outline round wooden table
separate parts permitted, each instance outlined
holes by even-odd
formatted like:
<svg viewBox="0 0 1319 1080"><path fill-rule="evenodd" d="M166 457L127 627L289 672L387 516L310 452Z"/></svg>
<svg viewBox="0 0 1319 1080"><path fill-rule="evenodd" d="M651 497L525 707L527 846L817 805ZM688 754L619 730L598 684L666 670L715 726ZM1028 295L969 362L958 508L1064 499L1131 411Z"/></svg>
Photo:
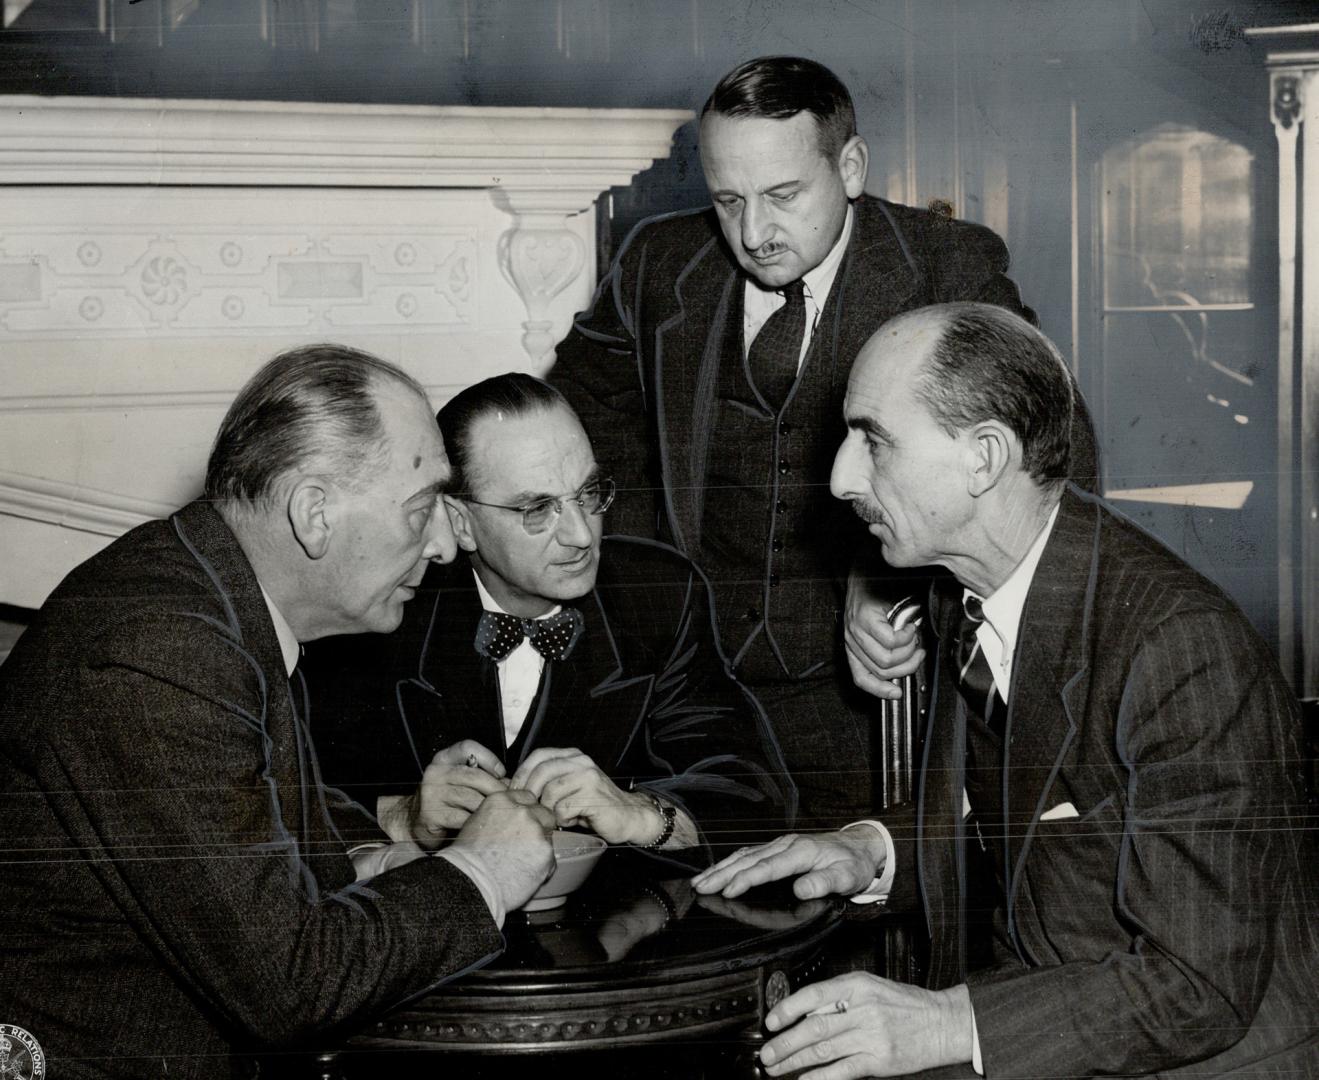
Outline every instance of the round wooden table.
<svg viewBox="0 0 1319 1080"><path fill-rule="evenodd" d="M488 966L468 974L395 1011L318 1057L322 1077L437 1075L437 1053L445 1054L444 1071L460 1066L463 1077L512 1076L597 1075L613 1059L628 1076L702 1076L755 1075L754 1051L761 1041L763 1015L787 993L822 976L823 945L842 920L840 900L796 901L787 885L768 886L736 901L696 895L689 883L690 869L627 848L607 851L588 883L561 908L533 914L512 913L504 926L507 950Z"/></svg>

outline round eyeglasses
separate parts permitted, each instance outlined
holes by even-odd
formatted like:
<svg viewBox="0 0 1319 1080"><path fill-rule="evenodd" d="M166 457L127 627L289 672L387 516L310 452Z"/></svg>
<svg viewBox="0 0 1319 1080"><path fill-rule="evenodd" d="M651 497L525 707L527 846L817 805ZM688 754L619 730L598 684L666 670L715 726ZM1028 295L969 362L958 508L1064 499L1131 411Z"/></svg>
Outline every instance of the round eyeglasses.
<svg viewBox="0 0 1319 1080"><path fill-rule="evenodd" d="M522 526L529 535L537 535L545 532L556 524L567 502L576 502L585 514L600 515L607 511L616 496L616 485L612 478L600 478L589 482L573 494L558 496L549 496L521 505L497 504L474 499L469 496L458 496L468 503L522 514Z"/></svg>

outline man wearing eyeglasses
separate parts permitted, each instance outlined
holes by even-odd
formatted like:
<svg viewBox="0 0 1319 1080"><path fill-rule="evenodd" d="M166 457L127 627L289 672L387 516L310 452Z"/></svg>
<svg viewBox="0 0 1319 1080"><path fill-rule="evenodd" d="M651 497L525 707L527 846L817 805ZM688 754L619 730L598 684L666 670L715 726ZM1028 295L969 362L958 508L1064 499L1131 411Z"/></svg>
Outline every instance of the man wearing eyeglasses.
<svg viewBox="0 0 1319 1080"><path fill-rule="evenodd" d="M315 734L327 779L375 810L390 833L435 848L491 794L510 787L527 789L555 814L559 826L585 826L605 839L706 862L725 848L771 834L794 810L795 791L759 705L731 676L717 643L709 589L688 559L657 541L601 535L616 486L603 472L577 416L558 391L539 379L515 373L484 380L454 397L437 416L454 473L445 502L464 559L430 568L398 632L326 641L311 654Z"/></svg>

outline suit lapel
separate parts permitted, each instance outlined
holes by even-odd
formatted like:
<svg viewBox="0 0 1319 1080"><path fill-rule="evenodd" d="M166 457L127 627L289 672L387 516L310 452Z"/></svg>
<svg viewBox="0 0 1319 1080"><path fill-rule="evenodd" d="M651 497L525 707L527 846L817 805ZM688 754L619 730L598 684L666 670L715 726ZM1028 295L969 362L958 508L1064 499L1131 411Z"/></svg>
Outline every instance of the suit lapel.
<svg viewBox="0 0 1319 1080"><path fill-rule="evenodd" d="M923 742L917 809L917 858L920 889L932 942L929 983L934 989L953 985L965 978L966 954L965 898L966 882L963 794L965 785L966 729L964 715L954 681L955 661L946 655L949 642L953 641L952 620L956 618L957 600L950 601L944 591L956 585L935 583L931 588L929 605L939 646L934 650L928 725Z"/></svg>
<svg viewBox="0 0 1319 1080"><path fill-rule="evenodd" d="M585 619L583 633L572 653L565 661L549 664L549 680L536 728L528 734L523 755L538 746L579 746L607 772L612 770L626 745L630 727L619 708L622 703L611 699L609 689L621 675L622 663L612 630L596 591L576 602Z"/></svg>
<svg viewBox="0 0 1319 1080"><path fill-rule="evenodd" d="M1015 903L1028 853L1040 816L1048 809L1051 788L1076 734L1084 678L1090 667L1089 628L1094 595L1099 519L1094 507L1072 493L1070 488L1064 494L1056 522L1031 584L1021 620L1004 741L1003 798L1007 831L1006 864L1008 868L1007 922L1018 949Z"/></svg>
<svg viewBox="0 0 1319 1080"><path fill-rule="evenodd" d="M912 297L924 286L916 262L904 235L884 205L879 200L863 197L854 202L855 218L852 238L817 329L827 334L829 373L834 386L845 386L854 358L881 323L913 306Z"/></svg>
<svg viewBox="0 0 1319 1080"><path fill-rule="evenodd" d="M655 354L659 456L674 545L688 552L698 549L707 457L714 424L717 380L729 319L742 317L741 272L729 259L717 235L704 245L680 273L675 284L677 310L656 327Z"/></svg>
<svg viewBox="0 0 1319 1080"><path fill-rule="evenodd" d="M423 769L436 751L463 738L473 737L497 753L502 745L502 725L495 668L476 653L473 643L482 608L470 565L464 557L449 565L432 564L423 583L423 593L435 589L427 630L420 649L417 670L419 688L400 687L401 722Z"/></svg>
<svg viewBox="0 0 1319 1080"><path fill-rule="evenodd" d="M228 527L210 506L196 501L178 512L173 520L177 533L221 592L244 651L256 662L265 681L263 731L268 739L267 766L275 787L284 836L274 839L287 841L291 866L312 898L322 884L308 857L336 850L326 842L339 836L328 811L306 720L306 700L300 675L290 682L270 612L252 567ZM337 887L344 882L326 879L326 887Z"/></svg>

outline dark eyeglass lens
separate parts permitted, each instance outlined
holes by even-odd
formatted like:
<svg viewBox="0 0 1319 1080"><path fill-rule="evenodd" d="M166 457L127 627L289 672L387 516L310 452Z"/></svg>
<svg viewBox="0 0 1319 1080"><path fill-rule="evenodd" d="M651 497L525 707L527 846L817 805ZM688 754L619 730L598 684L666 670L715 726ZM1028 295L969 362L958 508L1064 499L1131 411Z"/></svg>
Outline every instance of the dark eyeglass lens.
<svg viewBox="0 0 1319 1080"><path fill-rule="evenodd" d="M524 525L530 531L539 531L544 529L556 515L554 502L547 500L535 504L524 509L523 514Z"/></svg>

